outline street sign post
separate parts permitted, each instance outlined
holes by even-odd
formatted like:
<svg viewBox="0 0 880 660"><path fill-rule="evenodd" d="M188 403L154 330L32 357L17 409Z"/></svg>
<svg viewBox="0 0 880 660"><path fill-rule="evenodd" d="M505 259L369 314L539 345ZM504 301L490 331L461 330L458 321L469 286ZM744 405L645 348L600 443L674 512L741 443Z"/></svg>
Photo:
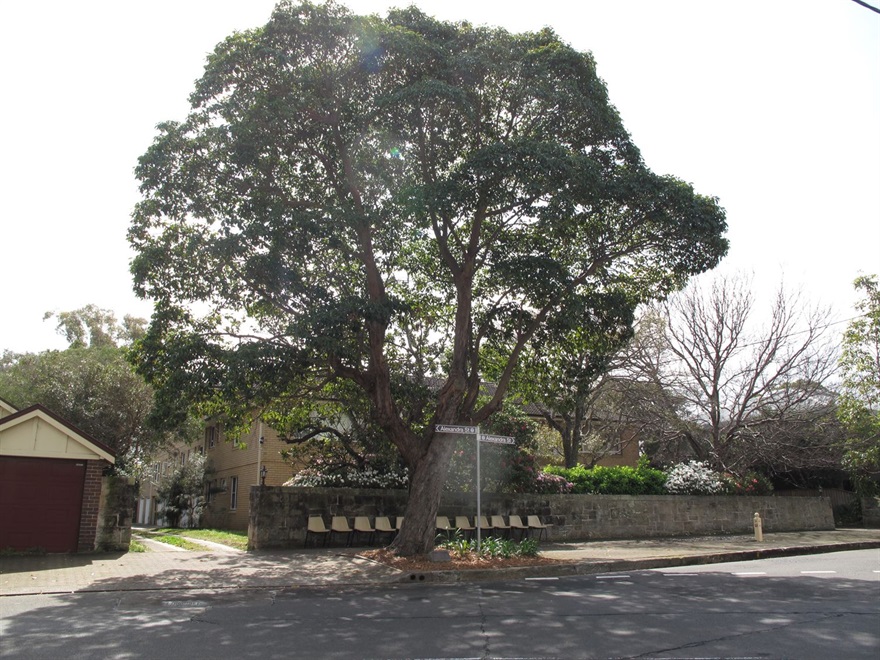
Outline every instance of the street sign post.
<svg viewBox="0 0 880 660"><path fill-rule="evenodd" d="M476 457L476 465L477 473L476 480L477 502L477 517L475 521L477 544L477 552L479 555L481 542L481 478L480 457L480 445L484 442L495 444L515 444L514 437L488 434L481 434L477 426Z"/></svg>
<svg viewBox="0 0 880 660"><path fill-rule="evenodd" d="M477 516L475 521L477 548L477 552L479 555L481 542L481 501L480 448L481 442L486 442L494 444L500 444L515 445L515 437L489 434L481 435L479 426L455 425L435 425L435 432L439 433L469 435L475 435L476 439L476 482Z"/></svg>

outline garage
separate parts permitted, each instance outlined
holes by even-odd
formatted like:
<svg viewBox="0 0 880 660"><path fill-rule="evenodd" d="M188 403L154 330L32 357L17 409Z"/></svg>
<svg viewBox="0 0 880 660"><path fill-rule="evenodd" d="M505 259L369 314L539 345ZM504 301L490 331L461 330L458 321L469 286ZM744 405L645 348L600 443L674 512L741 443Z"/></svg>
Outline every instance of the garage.
<svg viewBox="0 0 880 660"><path fill-rule="evenodd" d="M19 551L38 549L47 552L88 552L95 548L103 469L116 461L112 450L38 404L21 411L13 411L0 419L0 549L10 548Z"/></svg>
<svg viewBox="0 0 880 660"><path fill-rule="evenodd" d="M85 462L57 459L20 458L0 456L0 500L4 504L0 508L0 527L2 531L2 545L17 550L41 548L48 552L76 552L78 544L79 521L81 516L86 467Z"/></svg>

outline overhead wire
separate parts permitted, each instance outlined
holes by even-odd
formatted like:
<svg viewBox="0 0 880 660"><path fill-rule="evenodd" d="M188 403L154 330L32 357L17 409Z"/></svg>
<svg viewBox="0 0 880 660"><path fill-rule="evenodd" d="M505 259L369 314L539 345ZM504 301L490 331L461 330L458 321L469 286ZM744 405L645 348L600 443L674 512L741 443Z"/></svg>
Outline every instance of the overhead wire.
<svg viewBox="0 0 880 660"><path fill-rule="evenodd" d="M853 0L853 2L879 14L880 14L880 8L878 8L868 4L862 0Z"/></svg>

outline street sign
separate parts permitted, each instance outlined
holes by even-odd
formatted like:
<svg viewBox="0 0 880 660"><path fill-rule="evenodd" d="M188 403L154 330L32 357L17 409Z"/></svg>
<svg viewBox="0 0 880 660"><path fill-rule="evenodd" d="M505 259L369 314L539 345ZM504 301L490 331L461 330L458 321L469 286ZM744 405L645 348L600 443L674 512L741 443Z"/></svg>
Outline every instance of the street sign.
<svg viewBox="0 0 880 660"><path fill-rule="evenodd" d="M487 434L481 434L480 439L481 442L487 442L497 444L506 444L511 445L515 444L515 438L510 436L495 435Z"/></svg>
<svg viewBox="0 0 880 660"><path fill-rule="evenodd" d="M462 434L476 435L478 431L478 426L450 425L435 425L435 432L439 433Z"/></svg>
<svg viewBox="0 0 880 660"><path fill-rule="evenodd" d="M441 433L467 435L474 435L476 442L476 489L477 521L481 520L481 496L480 473L480 446L482 442L511 445L515 444L515 439L510 436L493 435L489 434L485 435L481 434L479 426L451 425L435 425L435 433ZM477 524L476 535L477 552L479 554L481 542L481 527Z"/></svg>

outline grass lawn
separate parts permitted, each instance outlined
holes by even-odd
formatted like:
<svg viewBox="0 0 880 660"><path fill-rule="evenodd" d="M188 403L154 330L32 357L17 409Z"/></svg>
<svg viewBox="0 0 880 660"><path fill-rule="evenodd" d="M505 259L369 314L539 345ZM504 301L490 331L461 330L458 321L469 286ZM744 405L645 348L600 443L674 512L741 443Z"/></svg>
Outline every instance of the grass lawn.
<svg viewBox="0 0 880 660"><path fill-rule="evenodd" d="M146 552L147 550L146 546L142 543L137 540L131 539L129 547L129 552Z"/></svg>
<svg viewBox="0 0 880 660"><path fill-rule="evenodd" d="M150 536L158 534L176 537L183 537L197 541L201 539L229 546L241 550L247 550L247 532L243 531L234 531L207 529L190 529L163 528L151 531Z"/></svg>
<svg viewBox="0 0 880 660"><path fill-rule="evenodd" d="M148 537L152 540L157 541L178 547L186 550L209 551L210 549L205 546L200 545L181 536L173 534L152 534Z"/></svg>

